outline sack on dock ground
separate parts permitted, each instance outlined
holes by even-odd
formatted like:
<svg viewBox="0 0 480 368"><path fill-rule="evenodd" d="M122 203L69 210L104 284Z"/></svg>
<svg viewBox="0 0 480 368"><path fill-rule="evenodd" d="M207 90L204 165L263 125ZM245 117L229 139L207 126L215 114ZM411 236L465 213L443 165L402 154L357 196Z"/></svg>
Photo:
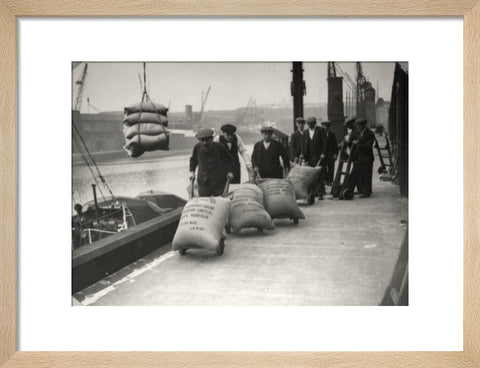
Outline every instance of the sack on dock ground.
<svg viewBox="0 0 480 368"><path fill-rule="evenodd" d="M128 115L142 111L142 112L157 113L163 115L167 115L168 108L161 104L154 103L148 102L144 102L141 107L141 103L137 103L127 107L124 110L125 115Z"/></svg>
<svg viewBox="0 0 480 368"><path fill-rule="evenodd" d="M169 150L169 136L164 134L160 134L155 136L151 136L142 134L140 135L136 135L130 139L126 139L126 144L123 148L126 150L130 157L138 157L146 151L165 150Z"/></svg>
<svg viewBox="0 0 480 368"><path fill-rule="evenodd" d="M199 247L211 250L216 250L220 242L226 222L229 216L231 201L220 197L196 197L187 202L183 210L178 227L173 240L172 247L173 250L178 250L186 248L190 248Z"/></svg>
<svg viewBox="0 0 480 368"><path fill-rule="evenodd" d="M142 112L140 115L140 112L138 112L127 115L123 121L124 125L132 126L138 124L138 123L143 124L155 124L159 125L168 126L168 118L164 115L160 115L155 113L149 112Z"/></svg>
<svg viewBox="0 0 480 368"><path fill-rule="evenodd" d="M259 181L259 185L264 194L265 208L272 218L289 218L289 217L301 219L305 219L305 216L298 206L295 195L293 183L289 180L283 179L266 179Z"/></svg>
<svg viewBox="0 0 480 368"><path fill-rule="evenodd" d="M275 227L270 216L263 206L264 200L263 191L257 186L253 184L242 184L239 188L234 191L229 219L230 226L234 234L244 228L256 228L260 230L266 229L271 230L275 228Z"/></svg>
<svg viewBox="0 0 480 368"><path fill-rule="evenodd" d="M130 139L136 135L140 133L141 134L153 136L163 134L166 129L159 124L147 123L141 123L140 125L136 124L137 125L130 126L126 125L123 130L124 135L126 139Z"/></svg>
<svg viewBox="0 0 480 368"><path fill-rule="evenodd" d="M304 166L296 165L290 171L287 177L288 181L289 180L293 183L295 191L295 195L297 199L304 199L308 197L309 188L317 179L320 174L321 168L317 167Z"/></svg>

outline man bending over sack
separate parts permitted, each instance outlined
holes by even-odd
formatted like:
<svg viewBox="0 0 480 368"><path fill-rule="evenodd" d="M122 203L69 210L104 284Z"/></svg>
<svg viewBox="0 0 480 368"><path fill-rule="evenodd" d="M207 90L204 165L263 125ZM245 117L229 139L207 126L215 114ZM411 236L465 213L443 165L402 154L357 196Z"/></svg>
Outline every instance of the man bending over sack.
<svg viewBox="0 0 480 368"><path fill-rule="evenodd" d="M192 155L190 158L190 175L193 180L195 177L195 171L198 165L197 179L198 185L199 196L222 196L228 176L231 180L233 177L234 162L230 153L219 143L213 141L213 129L201 129L196 133L196 137L200 142L194 146Z"/></svg>
<svg viewBox="0 0 480 368"><path fill-rule="evenodd" d="M213 142L218 142L224 146L228 150L232 157L234 163L232 184L237 184L241 182L241 171L239 157L239 152L242 157L244 161L248 171L251 171L250 157L240 136L236 134L236 127L230 124L226 124L221 126L222 134L215 137Z"/></svg>
<svg viewBox="0 0 480 368"><path fill-rule="evenodd" d="M263 140L255 144L254 147L252 157L252 164L254 171L262 178L276 178L283 179L283 170L279 160L281 156L285 168L290 170L290 163L287 151L281 143L272 139L273 132L273 128L269 127L264 127L260 130L263 136Z"/></svg>

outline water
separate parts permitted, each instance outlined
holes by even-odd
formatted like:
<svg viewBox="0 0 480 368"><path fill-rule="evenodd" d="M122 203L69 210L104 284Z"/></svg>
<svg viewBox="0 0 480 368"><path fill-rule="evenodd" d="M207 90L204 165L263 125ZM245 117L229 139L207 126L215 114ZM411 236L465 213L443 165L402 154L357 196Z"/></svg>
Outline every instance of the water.
<svg viewBox="0 0 480 368"><path fill-rule="evenodd" d="M140 193L148 190L161 191L168 193L174 194L184 199L188 199L187 187L189 183L189 162L190 154L185 155L180 154L178 155L139 161L129 158L98 164L99 169L115 196L124 196L135 197ZM74 202L83 204L93 199L92 189L91 185L94 181L89 169L85 164L77 164L73 166L72 190ZM101 201L102 197L100 189L106 197L110 195L108 191L101 183L97 190L97 196ZM242 169L242 181L248 181L248 176L241 157L240 158ZM247 151L252 152L253 145L247 145Z"/></svg>
<svg viewBox="0 0 480 368"><path fill-rule="evenodd" d="M186 190L189 180L189 155L160 158L149 161L136 161L132 159L117 160L113 162L98 164L99 168L107 183L115 196L124 196L135 197L140 193L148 190L161 191L177 195L183 198L189 197ZM72 190L75 202L84 203L93 199L91 184L94 182L88 167L84 165L76 165L73 167ZM109 196L108 190L106 190L102 184L97 190L97 195L101 200L100 188L105 196Z"/></svg>

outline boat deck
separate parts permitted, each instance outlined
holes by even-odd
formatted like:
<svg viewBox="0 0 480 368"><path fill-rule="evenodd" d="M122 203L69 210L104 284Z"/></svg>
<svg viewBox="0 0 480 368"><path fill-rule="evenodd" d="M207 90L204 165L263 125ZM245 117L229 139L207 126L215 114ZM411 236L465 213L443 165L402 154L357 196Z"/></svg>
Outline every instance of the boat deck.
<svg viewBox="0 0 480 368"><path fill-rule="evenodd" d="M225 251L221 258L206 250L189 250L184 257L166 247L162 248L73 296L84 305L230 306L315 306L378 305L391 278L405 232L408 219L408 199L400 198L398 185L379 180L377 158L374 168L372 197L347 201L329 199L329 196L311 206L298 202L307 219L295 225L289 220L275 220L276 229L272 231L243 230L237 235L227 235Z"/></svg>

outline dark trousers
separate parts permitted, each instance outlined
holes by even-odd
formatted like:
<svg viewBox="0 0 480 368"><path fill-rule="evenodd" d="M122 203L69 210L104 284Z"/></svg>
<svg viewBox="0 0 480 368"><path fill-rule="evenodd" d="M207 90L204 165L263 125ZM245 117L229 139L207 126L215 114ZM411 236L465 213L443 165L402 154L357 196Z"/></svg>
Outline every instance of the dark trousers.
<svg viewBox="0 0 480 368"><path fill-rule="evenodd" d="M332 183L334 178L334 172L335 162L332 157L328 158L325 158L324 163L325 177L325 181L328 183Z"/></svg>
<svg viewBox="0 0 480 368"><path fill-rule="evenodd" d="M241 169L240 164L239 162L234 164L233 172L232 173L234 176L230 183L234 184L238 184L240 183L241 175Z"/></svg>
<svg viewBox="0 0 480 368"><path fill-rule="evenodd" d="M322 167L315 183L316 195L317 196L323 196L326 194L325 185L325 167ZM308 165L313 167L315 167L312 165Z"/></svg>
<svg viewBox="0 0 480 368"><path fill-rule="evenodd" d="M223 193L226 181L213 185L207 181L207 183L203 184L198 183L198 189L199 195L200 197L211 196L219 196L223 195Z"/></svg>
<svg viewBox="0 0 480 368"><path fill-rule="evenodd" d="M364 195L371 195L372 191L372 181L373 161L356 161L354 164L351 175L351 181L353 188L357 188L360 193Z"/></svg>

